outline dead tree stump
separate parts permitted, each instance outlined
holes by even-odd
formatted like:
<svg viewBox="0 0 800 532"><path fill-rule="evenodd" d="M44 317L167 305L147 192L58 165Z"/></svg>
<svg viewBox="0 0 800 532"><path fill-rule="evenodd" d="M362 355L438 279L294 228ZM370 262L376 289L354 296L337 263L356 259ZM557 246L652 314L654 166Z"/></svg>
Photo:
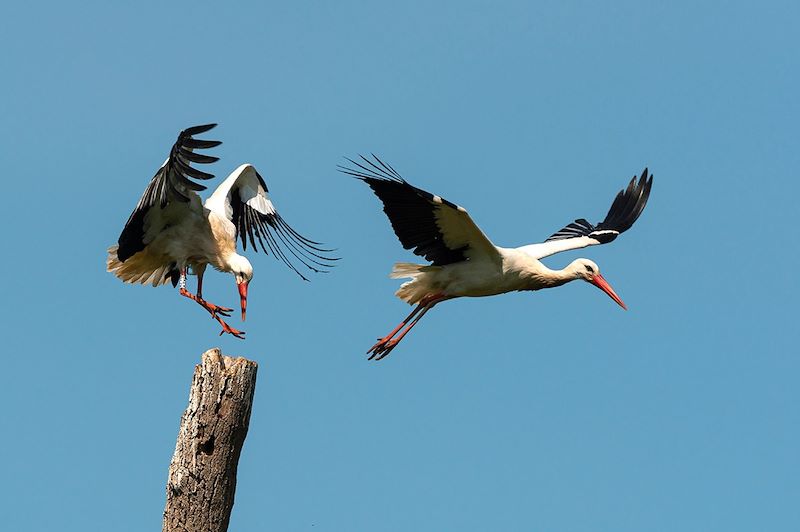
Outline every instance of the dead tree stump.
<svg viewBox="0 0 800 532"><path fill-rule="evenodd" d="M176 447L169 469L167 488L167 499L163 522L163 532L226 532L234 500L238 460L248 429L256 381L257 363L246 359L223 356L219 349L212 349L202 354L202 363L195 367L189 398L189 404L182 417Z"/></svg>

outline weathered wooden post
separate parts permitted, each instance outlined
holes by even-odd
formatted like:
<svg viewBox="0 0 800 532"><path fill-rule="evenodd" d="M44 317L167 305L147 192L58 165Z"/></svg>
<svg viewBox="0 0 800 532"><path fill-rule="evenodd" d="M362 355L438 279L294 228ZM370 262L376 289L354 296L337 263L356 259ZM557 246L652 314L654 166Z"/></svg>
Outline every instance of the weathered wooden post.
<svg viewBox="0 0 800 532"><path fill-rule="evenodd" d="M212 349L202 354L202 363L195 367L189 398L189 404L182 417L175 450L169 469L167 488L167 499L163 522L163 532L226 532L234 500L238 460L248 429L256 381L257 363L243 358L234 358L222 355L219 349Z"/></svg>

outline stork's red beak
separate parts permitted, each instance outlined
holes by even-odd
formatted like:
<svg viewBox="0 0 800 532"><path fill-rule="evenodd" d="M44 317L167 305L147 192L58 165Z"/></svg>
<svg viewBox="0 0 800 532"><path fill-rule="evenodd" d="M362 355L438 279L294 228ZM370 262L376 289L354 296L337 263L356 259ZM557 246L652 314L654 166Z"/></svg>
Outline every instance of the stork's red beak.
<svg viewBox="0 0 800 532"><path fill-rule="evenodd" d="M627 308L623 301L619 297L608 283L600 274L596 274L591 281L595 285L602 290L607 294L618 304L624 309L627 310Z"/></svg>
<svg viewBox="0 0 800 532"><path fill-rule="evenodd" d="M238 283L238 288L240 296L241 306L241 311L242 321L245 321L246 316L247 298L248 282L244 282Z"/></svg>

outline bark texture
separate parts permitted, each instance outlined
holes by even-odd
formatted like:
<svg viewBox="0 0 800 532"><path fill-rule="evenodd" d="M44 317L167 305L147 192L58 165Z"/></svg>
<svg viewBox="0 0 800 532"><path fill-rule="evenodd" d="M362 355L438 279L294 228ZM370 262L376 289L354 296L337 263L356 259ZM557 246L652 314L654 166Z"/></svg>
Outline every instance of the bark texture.
<svg viewBox="0 0 800 532"><path fill-rule="evenodd" d="M219 349L212 349L202 354L202 363L195 367L189 398L189 404L182 417L176 447L169 469L167 488L167 499L163 523L163 532L222 532L227 531L234 499L238 461L248 429L256 381L257 363L243 358L234 358L222 355Z"/></svg>

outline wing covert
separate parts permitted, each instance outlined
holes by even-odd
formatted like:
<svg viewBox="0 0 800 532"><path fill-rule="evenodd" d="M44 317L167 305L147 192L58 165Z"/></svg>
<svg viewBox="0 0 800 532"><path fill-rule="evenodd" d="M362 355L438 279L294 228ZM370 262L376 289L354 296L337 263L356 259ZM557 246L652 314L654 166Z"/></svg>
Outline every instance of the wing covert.
<svg viewBox="0 0 800 532"><path fill-rule="evenodd" d="M370 187L383 204L384 210L402 246L438 266L482 258L499 261L500 257L496 248L473 221L465 209L443 198L413 186L403 179L393 167L372 154L372 160L360 155L361 162L347 158L353 167L339 166L340 171L363 181Z"/></svg>

